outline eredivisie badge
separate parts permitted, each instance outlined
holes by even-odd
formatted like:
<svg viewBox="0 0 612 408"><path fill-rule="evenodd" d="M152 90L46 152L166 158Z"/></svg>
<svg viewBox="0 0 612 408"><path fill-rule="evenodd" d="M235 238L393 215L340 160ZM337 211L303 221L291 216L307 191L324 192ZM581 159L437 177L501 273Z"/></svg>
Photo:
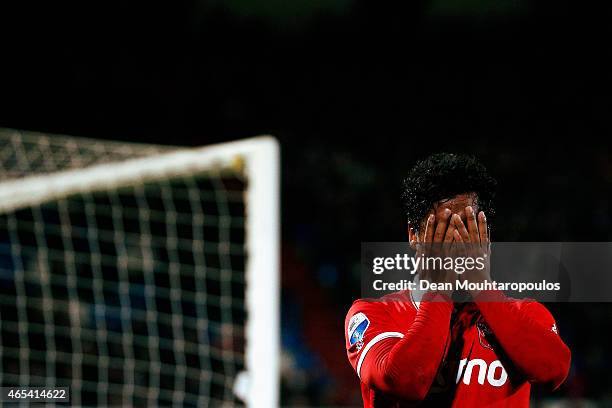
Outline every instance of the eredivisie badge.
<svg viewBox="0 0 612 408"><path fill-rule="evenodd" d="M351 347L355 345L358 351L363 347L363 341L364 335L370 323L368 319L365 314L360 312L354 315L350 320L347 328L347 332L349 341Z"/></svg>

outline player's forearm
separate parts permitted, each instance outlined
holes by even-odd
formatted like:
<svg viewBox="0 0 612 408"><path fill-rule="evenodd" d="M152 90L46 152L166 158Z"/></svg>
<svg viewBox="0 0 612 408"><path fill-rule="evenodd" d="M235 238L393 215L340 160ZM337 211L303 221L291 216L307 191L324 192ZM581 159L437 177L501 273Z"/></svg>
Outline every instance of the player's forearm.
<svg viewBox="0 0 612 408"><path fill-rule="evenodd" d="M452 306L451 302L422 302L419 310L411 326L404 334L402 339L393 343L382 344L376 351L374 358L369 359L369 366L366 370L366 375L361 377L364 381L383 392L404 400L418 401L423 399L427 394L437 372L443 356L448 336Z"/></svg>
<svg viewBox="0 0 612 408"><path fill-rule="evenodd" d="M545 327L534 318L529 311L522 310L513 302L508 302L501 292L488 292L475 300L486 322L493 332L495 337L515 366L530 382L546 384L556 389L565 379L568 373L571 355L569 349L551 327Z"/></svg>

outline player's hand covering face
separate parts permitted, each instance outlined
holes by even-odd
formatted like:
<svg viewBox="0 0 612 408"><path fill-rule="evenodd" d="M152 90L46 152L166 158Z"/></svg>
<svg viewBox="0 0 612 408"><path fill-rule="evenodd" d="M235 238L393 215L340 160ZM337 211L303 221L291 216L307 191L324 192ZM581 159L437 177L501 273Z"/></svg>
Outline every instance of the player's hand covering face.
<svg viewBox="0 0 612 408"><path fill-rule="evenodd" d="M430 214L426 223L422 241L417 242L416 246L417 250L417 257L436 257L445 258L452 255L452 244L455 239L456 228L453 223L452 212L450 209L446 208L437 222L435 214ZM439 268L427 266L420 270L419 274L421 279L436 283L449 283L453 284L457 278L453 270L446 270ZM445 291L446 295L450 296L452 291Z"/></svg>
<svg viewBox="0 0 612 408"><path fill-rule="evenodd" d="M488 227L485 213L481 211L477 214L471 206L465 207L466 220L465 224L458 214L454 214L452 218L453 225L455 226L454 236L457 247L457 251L461 256L474 259L481 258L485 259L485 268L481 269L472 269L460 275L460 279L472 282L491 281L490 270L490 244ZM472 293L473 297L478 293Z"/></svg>
<svg viewBox="0 0 612 408"><path fill-rule="evenodd" d="M471 282L481 282L490 279L490 246L489 233L486 216L481 210L478 214L474 209L475 196L466 194L458 196L440 205L427 219L424 226L424 231L420 237L411 230L411 245L417 249L417 256L440 257L444 259L450 257L454 259L461 258L468 258L484 260L485 267L480 269L472 269L467 272L459 271L450 271L439 268L423 268L420 272L420 277L437 283L453 282L457 279L467 280Z"/></svg>

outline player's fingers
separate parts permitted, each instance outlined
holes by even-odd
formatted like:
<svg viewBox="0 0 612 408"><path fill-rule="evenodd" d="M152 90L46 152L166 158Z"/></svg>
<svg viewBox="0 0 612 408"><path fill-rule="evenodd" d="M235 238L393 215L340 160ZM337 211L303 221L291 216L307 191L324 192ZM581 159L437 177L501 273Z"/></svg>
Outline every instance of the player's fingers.
<svg viewBox="0 0 612 408"><path fill-rule="evenodd" d="M453 245L455 250L456 255L457 254L464 255L468 252L466 252L465 242L463 238L457 229L455 229L454 233L453 233L455 241Z"/></svg>
<svg viewBox="0 0 612 408"><path fill-rule="evenodd" d="M480 242L482 247L486 248L489 244L488 229L486 218L486 217L483 211L480 211L478 215L479 233Z"/></svg>
<svg viewBox="0 0 612 408"><path fill-rule="evenodd" d="M430 214L427 220L425 228L424 238L424 242L427 243L431 243L433 239L434 231L434 224L435 218L434 214Z"/></svg>
<svg viewBox="0 0 612 408"><path fill-rule="evenodd" d="M414 228L413 226L409 225L408 228L408 233L409 237L412 237L409 242L411 246L413 245L417 245L419 242L419 237L417 232Z"/></svg>
<svg viewBox="0 0 612 408"><path fill-rule="evenodd" d="M479 236L476 215L472 207L468 206L465 211L466 211L467 221L467 226L470 239L470 243L477 244L481 241Z"/></svg>
<svg viewBox="0 0 612 408"><path fill-rule="evenodd" d="M455 226L462 239L463 243L469 243L470 239L469 234L465 225L458 214L453 215Z"/></svg>
<svg viewBox="0 0 612 408"><path fill-rule="evenodd" d="M457 215L455 214L449 218L448 226L444 239L443 243L452 243L454 239L455 239L454 234L456 231L456 227L454 221L454 217Z"/></svg>
<svg viewBox="0 0 612 408"><path fill-rule="evenodd" d="M433 242L436 243L441 243L443 240L447 229L449 217L450 217L451 211L450 209L445 209L442 218L438 223L434 234Z"/></svg>

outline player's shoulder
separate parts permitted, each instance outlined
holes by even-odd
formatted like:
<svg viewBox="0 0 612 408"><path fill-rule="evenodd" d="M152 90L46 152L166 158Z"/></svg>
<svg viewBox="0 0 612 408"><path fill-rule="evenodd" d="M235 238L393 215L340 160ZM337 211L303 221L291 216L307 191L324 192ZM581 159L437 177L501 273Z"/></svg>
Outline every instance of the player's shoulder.
<svg viewBox="0 0 612 408"><path fill-rule="evenodd" d="M549 313L545 305L531 298L512 298L508 297L509 301L513 302L518 308L524 310L529 309L534 310L540 312L544 312Z"/></svg>
<svg viewBox="0 0 612 408"><path fill-rule="evenodd" d="M543 325L550 327L553 332L558 333L556 323L553 315L545 305L531 298L507 298L516 305L516 307L531 318Z"/></svg>
<svg viewBox="0 0 612 408"><path fill-rule="evenodd" d="M355 300L346 315L345 324L346 347L349 354L349 359L354 358L360 352L365 343L391 337L401 337L401 331L407 327L413 319L416 313L416 309L408 292L397 292L378 298L364 298ZM356 359L351 361L356 364Z"/></svg>
<svg viewBox="0 0 612 408"><path fill-rule="evenodd" d="M540 318L551 319L553 318L552 314L548 308L543 304L539 302L534 299L529 298L520 299L516 300L516 303L519 308L520 309L532 314L532 315L536 315Z"/></svg>
<svg viewBox="0 0 612 408"><path fill-rule="evenodd" d="M505 295L502 291L492 291L483 295L482 299L487 299L487 301L498 302L498 301L505 302L509 302L516 306L519 310L527 310L536 312L541 313L546 313L550 314L547 308L541 303L532 298L516 298Z"/></svg>
<svg viewBox="0 0 612 408"><path fill-rule="evenodd" d="M412 311L416 312L416 306L408 290L389 294L379 298L363 298L355 300L347 312L345 322L347 327L352 318L359 313L375 316L394 318L398 314L405 315L407 311Z"/></svg>

